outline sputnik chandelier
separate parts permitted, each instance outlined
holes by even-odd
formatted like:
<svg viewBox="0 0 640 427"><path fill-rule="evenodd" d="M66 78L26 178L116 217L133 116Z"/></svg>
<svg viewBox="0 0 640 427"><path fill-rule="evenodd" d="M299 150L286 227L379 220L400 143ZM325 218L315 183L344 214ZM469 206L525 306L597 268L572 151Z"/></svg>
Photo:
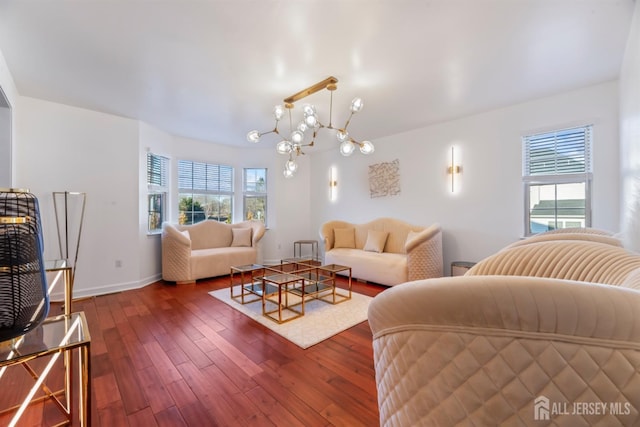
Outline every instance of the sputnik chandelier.
<svg viewBox="0 0 640 427"><path fill-rule="evenodd" d="M332 123L332 109L333 93L337 88L337 78L331 76L283 100L284 105L278 105L274 107L275 125L273 130L261 133L256 130L251 131L246 135L249 142L258 143L261 136L272 133L282 136L278 128L279 122L285 117L285 111L288 111L290 131L289 137L284 137L276 146L276 150L279 154L288 155L283 174L287 178L293 177L298 167L296 161L297 157L304 154L303 147L313 147L318 131L323 128L336 131L336 139L340 143L339 150L342 155L349 156L355 151L356 146L359 147L360 152L364 154L370 154L374 152L374 145L369 141L358 142L349 135L347 128L353 115L363 109L363 102L361 98L354 98L351 103L350 114L343 128L334 127ZM329 109L329 123L326 125L320 122L315 105L305 104L302 109L304 116L295 129L293 126L292 115L291 111L294 107L295 102L321 90L326 89L331 93ZM311 142L304 143L305 134L311 134Z"/></svg>

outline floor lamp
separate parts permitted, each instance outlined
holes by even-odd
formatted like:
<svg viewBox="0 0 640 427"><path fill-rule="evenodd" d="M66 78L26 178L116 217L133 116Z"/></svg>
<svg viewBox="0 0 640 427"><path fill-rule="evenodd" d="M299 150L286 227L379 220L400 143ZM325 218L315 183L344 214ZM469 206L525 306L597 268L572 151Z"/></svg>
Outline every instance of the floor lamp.
<svg viewBox="0 0 640 427"><path fill-rule="evenodd" d="M53 197L60 254L60 258L65 260L71 265L71 283L73 288L83 224L86 202L86 193L65 191L63 192L53 192Z"/></svg>

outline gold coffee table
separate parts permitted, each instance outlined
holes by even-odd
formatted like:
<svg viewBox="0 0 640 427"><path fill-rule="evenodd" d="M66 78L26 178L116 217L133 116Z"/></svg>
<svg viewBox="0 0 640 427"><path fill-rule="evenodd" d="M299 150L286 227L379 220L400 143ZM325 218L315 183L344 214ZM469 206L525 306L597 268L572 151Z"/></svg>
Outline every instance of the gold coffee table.
<svg viewBox="0 0 640 427"><path fill-rule="evenodd" d="M230 294L231 298L242 304L245 304L258 301L262 299L262 280L259 278L264 275L265 266L258 264L247 264L249 265L236 266L232 266L230 270ZM240 289L240 294L234 294L234 287L239 285ZM239 274L239 284L235 278L234 279L235 274ZM253 295L253 298L247 300L244 298Z"/></svg>
<svg viewBox="0 0 640 427"><path fill-rule="evenodd" d="M305 294L304 289L305 280L301 273L312 267L302 265L298 265L303 269L291 270L292 264L287 263L276 266L265 268L263 277L261 277L262 283L262 311L264 316L279 323L288 322L304 315ZM276 308L269 309L268 306L276 305ZM293 297L293 301L289 300Z"/></svg>
<svg viewBox="0 0 640 427"><path fill-rule="evenodd" d="M334 264L328 264L330 265L312 266L308 267L302 271L295 273L305 278L304 289L293 288L292 292L296 294L304 294L306 299L314 298L332 304L337 304L352 298L352 291L351 268L346 266ZM348 270L348 287L345 292L339 292L337 285L337 274Z"/></svg>

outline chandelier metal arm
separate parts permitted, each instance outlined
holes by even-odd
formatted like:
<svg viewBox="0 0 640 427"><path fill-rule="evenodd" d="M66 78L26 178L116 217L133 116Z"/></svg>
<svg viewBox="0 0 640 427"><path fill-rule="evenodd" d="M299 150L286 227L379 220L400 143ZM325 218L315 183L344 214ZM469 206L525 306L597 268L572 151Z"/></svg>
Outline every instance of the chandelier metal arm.
<svg viewBox="0 0 640 427"><path fill-rule="evenodd" d="M340 130L346 131L350 122L350 121L354 114L352 110L345 124L343 129Z"/></svg>
<svg viewBox="0 0 640 427"><path fill-rule="evenodd" d="M260 137L264 135L271 134L269 133L274 133L279 135L280 134L277 127L277 123L276 126L273 130L272 130L260 133L259 134Z"/></svg>

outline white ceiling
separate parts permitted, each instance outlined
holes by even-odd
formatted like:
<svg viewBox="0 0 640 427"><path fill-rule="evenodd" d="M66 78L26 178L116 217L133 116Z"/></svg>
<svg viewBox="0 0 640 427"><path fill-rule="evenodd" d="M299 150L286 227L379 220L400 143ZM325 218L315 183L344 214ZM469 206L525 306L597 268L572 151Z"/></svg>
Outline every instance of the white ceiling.
<svg viewBox="0 0 640 427"><path fill-rule="evenodd" d="M244 137L249 129L267 130L273 128L272 107L284 98L332 74L340 80L334 95L334 124L342 124L351 98L361 96L366 106L350 125L351 134L358 139L375 139L430 124L618 78L635 0L196 0L0 0L0 46L20 94L142 120L172 134L220 143L250 146ZM307 98L321 109L321 121L329 95L327 90Z"/></svg>

